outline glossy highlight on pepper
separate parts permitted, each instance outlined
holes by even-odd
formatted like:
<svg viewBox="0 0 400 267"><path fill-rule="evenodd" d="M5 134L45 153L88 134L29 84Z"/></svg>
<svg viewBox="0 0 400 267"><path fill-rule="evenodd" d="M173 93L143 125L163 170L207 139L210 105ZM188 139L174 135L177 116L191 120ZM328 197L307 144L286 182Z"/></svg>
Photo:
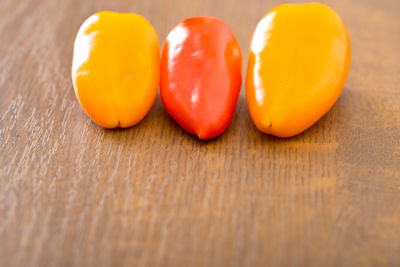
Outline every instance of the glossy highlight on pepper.
<svg viewBox="0 0 400 267"><path fill-rule="evenodd" d="M241 76L242 58L240 47L232 31L226 23L214 17L197 17L186 19L179 23L169 34L163 48L161 63L160 91L163 103L168 113L188 132L196 135L201 139L211 139L221 134L228 126L232 118L236 105L240 90L242 78Z"/></svg>
<svg viewBox="0 0 400 267"><path fill-rule="evenodd" d="M88 18L82 25L75 39L72 68L72 79L76 95L82 107L89 116L99 125L106 128L123 127L130 127L142 120L149 110L155 100L159 84L160 58L160 46L156 32L150 23L140 15L127 13L119 13L107 11L101 11Z"/></svg>
<svg viewBox="0 0 400 267"><path fill-rule="evenodd" d="M288 137L296 135L307 129L328 112L340 95L349 71L351 55L350 41L345 25L337 13L325 5L317 3L301 4L287 4L278 6L265 15L257 25L252 38L250 49L246 79L246 95L251 117L256 127L262 132L280 137Z"/></svg>

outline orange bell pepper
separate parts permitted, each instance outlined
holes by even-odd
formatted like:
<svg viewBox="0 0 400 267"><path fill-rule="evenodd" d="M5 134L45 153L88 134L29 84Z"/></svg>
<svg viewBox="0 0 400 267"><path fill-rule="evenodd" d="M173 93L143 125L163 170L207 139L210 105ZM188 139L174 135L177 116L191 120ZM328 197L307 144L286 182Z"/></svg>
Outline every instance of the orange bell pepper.
<svg viewBox="0 0 400 267"><path fill-rule="evenodd" d="M351 57L350 41L345 25L339 16L331 8L319 3L301 4L291 4L280 5L266 14L258 24L252 38L249 56L246 83L246 95L251 117L256 127L262 132L281 137L288 137L296 135L307 129L328 112L340 95L348 74Z"/></svg>
<svg viewBox="0 0 400 267"><path fill-rule="evenodd" d="M150 23L140 15L134 14L125 14L106 11L101 11L88 18L80 28L75 40L72 67L72 79L76 95L85 112L99 125L106 128L123 127L128 127L136 124L145 116L151 107L156 97L159 84L160 56L160 46L156 32Z"/></svg>

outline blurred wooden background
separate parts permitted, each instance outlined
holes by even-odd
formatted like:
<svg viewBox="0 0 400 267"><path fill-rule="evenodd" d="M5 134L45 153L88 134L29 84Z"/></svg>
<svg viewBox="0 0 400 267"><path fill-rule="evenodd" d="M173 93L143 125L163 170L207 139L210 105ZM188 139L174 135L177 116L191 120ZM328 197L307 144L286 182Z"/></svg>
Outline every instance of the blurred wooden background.
<svg viewBox="0 0 400 267"><path fill-rule="evenodd" d="M342 95L331 111L309 130L295 138L279 139L264 135L257 131L250 120L243 87L233 121L225 133L214 141L202 142L184 132L166 113L158 97L148 116L137 126L124 130L105 130L92 123L79 106L73 91L70 74L73 41L80 24L92 13L104 9L143 14L154 26L162 42L171 28L182 19L189 16L210 15L226 20L237 36L243 50L245 67L250 38L258 20L269 10L283 1L254 0L207 0L199 1L177 0L116 0L110 1L0 0L0 266L307 266L400 266L400 0L354 0L324 1L341 15L348 28L352 43L352 67Z"/></svg>

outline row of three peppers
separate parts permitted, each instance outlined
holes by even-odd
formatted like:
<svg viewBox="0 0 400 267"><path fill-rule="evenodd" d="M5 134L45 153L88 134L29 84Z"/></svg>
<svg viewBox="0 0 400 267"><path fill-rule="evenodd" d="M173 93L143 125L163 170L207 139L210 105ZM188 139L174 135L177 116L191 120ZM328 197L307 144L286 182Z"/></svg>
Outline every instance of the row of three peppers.
<svg viewBox="0 0 400 267"><path fill-rule="evenodd" d="M237 102L242 82L242 54L238 42L229 26L221 20L213 17L199 17L186 19L173 28L165 42L160 61L160 46L156 32L150 23L140 15L101 11L88 18L81 27L75 40L72 70L73 85L80 104L93 121L104 128L129 127L141 121L153 104L159 87L162 101L168 113L188 132L196 135L201 139L210 139L222 134L231 121ZM283 137L293 136L307 129L328 111L339 96L346 78L350 60L350 47L347 32L341 19L332 9L320 4L279 6L268 13L257 26L251 42L246 81L246 95L251 117L257 128L263 132Z"/></svg>

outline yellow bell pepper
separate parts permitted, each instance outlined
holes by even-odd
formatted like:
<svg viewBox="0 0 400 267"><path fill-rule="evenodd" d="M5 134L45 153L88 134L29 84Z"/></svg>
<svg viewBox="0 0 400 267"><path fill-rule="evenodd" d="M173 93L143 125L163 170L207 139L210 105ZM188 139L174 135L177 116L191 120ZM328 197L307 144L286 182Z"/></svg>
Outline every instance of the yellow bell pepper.
<svg viewBox="0 0 400 267"><path fill-rule="evenodd" d="M258 24L252 38L249 56L246 83L246 95L251 117L256 127L262 132L281 137L289 137L300 133L308 128L328 112L340 95L349 71L351 54L350 42L345 25L337 13L327 6L317 3L311 3L302 5L292 4L280 5L266 14Z"/></svg>
<svg viewBox="0 0 400 267"><path fill-rule="evenodd" d="M88 18L80 28L75 40L72 67L72 79L76 95L85 112L99 125L106 128L127 127L134 125L144 118L151 107L156 97L159 84L160 58L160 46L156 32L150 23L140 15L118 13L107 11L101 11Z"/></svg>

